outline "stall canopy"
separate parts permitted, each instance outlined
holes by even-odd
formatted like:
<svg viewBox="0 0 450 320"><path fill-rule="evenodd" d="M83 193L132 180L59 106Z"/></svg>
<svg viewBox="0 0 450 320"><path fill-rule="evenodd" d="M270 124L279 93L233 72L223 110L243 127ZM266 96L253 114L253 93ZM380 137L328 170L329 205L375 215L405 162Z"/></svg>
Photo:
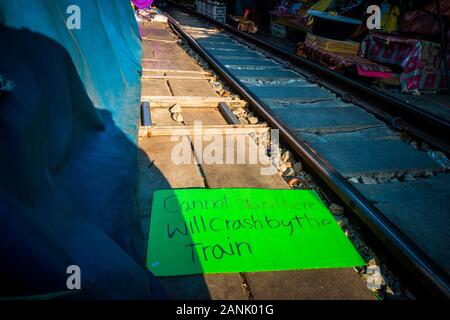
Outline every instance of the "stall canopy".
<svg viewBox="0 0 450 320"><path fill-rule="evenodd" d="M150 273L141 267L144 260L145 250L135 204L136 160L137 149L136 142L140 93L140 62L141 50L136 21L129 1L89 0L60 0L18 1L0 0L0 284L0 297L63 295L67 293L68 266L75 265L81 269L81 291L69 292L69 296L92 298L149 298L161 297L159 287ZM68 19L79 19L79 29L70 30L67 26Z"/></svg>

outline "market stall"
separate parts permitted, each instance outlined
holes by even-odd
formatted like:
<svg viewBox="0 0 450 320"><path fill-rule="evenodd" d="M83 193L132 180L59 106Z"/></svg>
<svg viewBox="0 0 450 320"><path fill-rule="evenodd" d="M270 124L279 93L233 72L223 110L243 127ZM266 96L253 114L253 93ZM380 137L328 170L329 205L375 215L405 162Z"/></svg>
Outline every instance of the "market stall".
<svg viewBox="0 0 450 320"><path fill-rule="evenodd" d="M367 1L361 0L347 1L335 0L301 1L278 1L277 5L271 13L271 33L288 41L300 39L297 50L297 54L335 70L370 81L373 80L384 85L394 86L403 92L435 92L447 89L448 66L450 62L447 53L450 34L448 30L449 21L450 3L437 1L417 1L395 0ZM292 37L292 29L298 33L297 37Z"/></svg>
<svg viewBox="0 0 450 320"><path fill-rule="evenodd" d="M280 47L295 49L298 55L342 73L384 86L393 87L399 91L410 93L448 91L448 78L450 31L450 2L437 0L420 1L416 0L265 0L261 1L243 0L198 0L193 2L199 12L221 22L230 24L242 31L255 34L266 41L275 43Z"/></svg>

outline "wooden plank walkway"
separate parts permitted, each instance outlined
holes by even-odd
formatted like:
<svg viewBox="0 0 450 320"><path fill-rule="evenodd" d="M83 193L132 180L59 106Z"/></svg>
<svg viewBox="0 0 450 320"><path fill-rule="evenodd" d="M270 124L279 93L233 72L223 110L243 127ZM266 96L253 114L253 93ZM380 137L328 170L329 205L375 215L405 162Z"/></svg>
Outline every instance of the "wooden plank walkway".
<svg viewBox="0 0 450 320"><path fill-rule="evenodd" d="M141 34L143 38L143 84L142 101L149 101L152 124L150 127L142 127L139 139L139 174L138 199L144 234L148 237L153 190L172 188L214 188L245 187L279 189L290 188L278 174L261 175L261 170L264 166L260 164L209 164L201 162L202 154L193 145L194 124L200 120L208 129L215 128L215 133L207 132L200 137L207 145L218 134L223 140L245 136L245 150L259 150L254 141L250 138L249 133L269 129L262 125L236 125L228 123L219 109L219 102L234 103L245 105L244 101L234 100L220 97L209 85L209 74L194 63L174 40L165 23L153 22L141 25ZM374 299L356 272L351 269L330 269L277 272L243 273L166 277L159 278L168 293L174 299L367 299ZM185 164L176 164L171 160L174 148L184 138L190 145L192 153L189 157L191 161ZM170 108L178 103L182 108L183 121L178 122L173 120ZM234 157L247 156L236 153L235 147L225 144L223 154L230 154ZM181 74L188 78L176 78ZM267 157L263 163L270 163ZM151 68L146 64L151 62Z"/></svg>

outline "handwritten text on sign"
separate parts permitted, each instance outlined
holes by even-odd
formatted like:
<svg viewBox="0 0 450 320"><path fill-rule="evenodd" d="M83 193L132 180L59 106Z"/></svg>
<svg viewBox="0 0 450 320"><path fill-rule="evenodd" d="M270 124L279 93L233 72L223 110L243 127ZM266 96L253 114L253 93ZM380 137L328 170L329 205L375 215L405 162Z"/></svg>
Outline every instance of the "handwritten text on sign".
<svg viewBox="0 0 450 320"><path fill-rule="evenodd" d="M314 268L329 268L354 266L363 264L362 260L314 191L304 190L223 189L177 189L156 191L153 197L153 202L147 260L147 266L155 275L162 276L207 273L268 271Z"/></svg>

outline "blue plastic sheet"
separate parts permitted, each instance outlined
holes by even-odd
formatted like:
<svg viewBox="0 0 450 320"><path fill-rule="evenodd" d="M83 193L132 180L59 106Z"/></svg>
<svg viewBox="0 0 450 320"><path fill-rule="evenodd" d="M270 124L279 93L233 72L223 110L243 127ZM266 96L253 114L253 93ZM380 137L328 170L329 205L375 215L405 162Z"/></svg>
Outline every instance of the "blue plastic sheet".
<svg viewBox="0 0 450 320"><path fill-rule="evenodd" d="M31 296L67 291L68 265L79 265L82 273L82 290L76 292L76 297L89 298L137 298L142 299L163 297L158 284L149 272L142 268L145 250L135 199L138 115L140 95L141 49L137 26L129 0L90 0L0 0L0 262L0 296ZM66 9L75 4L80 10L80 29L68 30L66 23L73 12Z"/></svg>

